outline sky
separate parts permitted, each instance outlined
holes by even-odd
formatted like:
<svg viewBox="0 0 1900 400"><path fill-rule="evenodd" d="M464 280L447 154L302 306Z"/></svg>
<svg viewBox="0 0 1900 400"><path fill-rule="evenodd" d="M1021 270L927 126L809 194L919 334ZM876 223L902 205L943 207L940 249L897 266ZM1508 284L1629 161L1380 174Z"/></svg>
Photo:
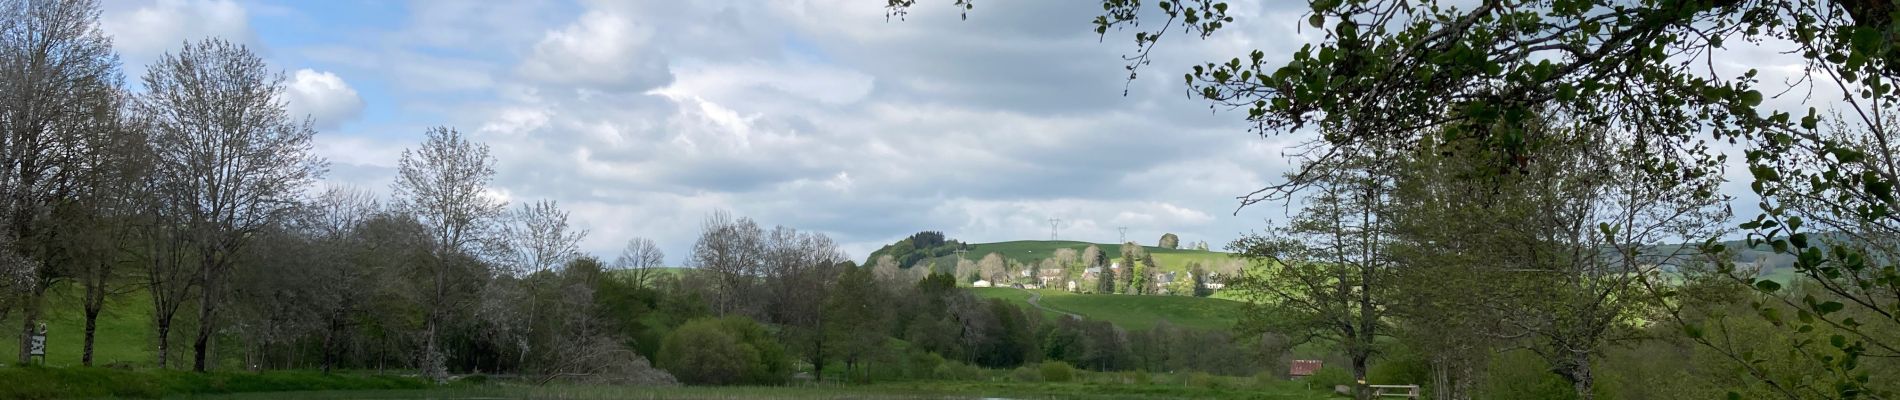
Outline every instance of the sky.
<svg viewBox="0 0 1900 400"><path fill-rule="evenodd" d="M1166 232L1217 246L1289 215L1277 202L1238 209L1238 197L1277 181L1295 162L1285 154L1306 136L1250 134L1241 112L1217 109L1188 96L1178 75L1194 64L1240 56L1256 48L1279 60L1317 36L1302 29L1303 2L1238 1L1230 11L1242 20L1205 41L1177 34L1156 51L1142 78L1128 83L1122 57L1134 48L1128 32L1098 38L1089 20L1100 12L1098 1L980 1L964 21L949 0L921 1L904 20L887 19L881 2L860 0L704 1L358 1L108 0L102 22L121 55L133 87L146 64L187 41L213 36L244 43L285 74L290 112L309 116L318 130L316 150L331 163L324 185L348 185L387 194L401 151L419 144L427 127L449 126L487 144L497 161L493 192L512 203L554 200L588 233L582 250L610 260L633 237L656 240L674 265L684 261L704 217L715 210L828 235L858 260L878 247L921 230L936 230L969 243L1050 238L1053 218L1059 239L1114 243L1125 226L1128 240L1151 243ZM1775 97L1772 106L1800 107L1806 100ZM1750 66L1722 61L1724 70Z"/></svg>

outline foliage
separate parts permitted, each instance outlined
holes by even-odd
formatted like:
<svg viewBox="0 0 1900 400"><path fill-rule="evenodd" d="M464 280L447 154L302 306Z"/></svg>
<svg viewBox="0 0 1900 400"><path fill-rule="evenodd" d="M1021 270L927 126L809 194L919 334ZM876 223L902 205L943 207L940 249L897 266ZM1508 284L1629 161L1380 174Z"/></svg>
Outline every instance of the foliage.
<svg viewBox="0 0 1900 400"><path fill-rule="evenodd" d="M1074 368L1065 362L1059 361L1047 361L1039 364L1037 368L1039 372L1039 378L1044 382L1068 382L1074 379Z"/></svg>
<svg viewBox="0 0 1900 400"><path fill-rule="evenodd" d="M942 232L934 231L923 231L873 251L867 258L867 265L882 256L891 256L898 262L900 266L907 267L914 265L926 259L942 257L953 255L959 250L968 250L970 245L946 237Z"/></svg>
<svg viewBox="0 0 1900 400"><path fill-rule="evenodd" d="M1180 241L1178 236L1172 233L1164 233L1158 241L1156 247L1171 249L1180 249Z"/></svg>
<svg viewBox="0 0 1900 400"><path fill-rule="evenodd" d="M789 377L791 362L784 349L757 323L742 317L706 318L689 321L669 334L660 348L658 358L660 367L670 372L683 383L704 385L747 384L778 384Z"/></svg>

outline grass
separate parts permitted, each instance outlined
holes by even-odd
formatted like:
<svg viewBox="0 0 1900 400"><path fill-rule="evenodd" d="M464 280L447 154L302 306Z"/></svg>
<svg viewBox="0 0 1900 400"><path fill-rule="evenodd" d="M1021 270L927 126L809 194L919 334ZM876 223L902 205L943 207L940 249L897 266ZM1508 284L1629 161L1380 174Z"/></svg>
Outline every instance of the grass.
<svg viewBox="0 0 1900 400"><path fill-rule="evenodd" d="M150 316L152 312L148 293L138 290L109 297L98 320L95 343L95 365L155 366L156 339ZM48 326L46 365L60 367L81 365L84 331L82 288L69 282L60 282L50 288L42 307L44 320ZM22 328L20 312L16 310L0 323L0 365L11 365L17 360L19 336ZM197 309L180 309L178 320L173 327L173 348L175 359L189 360L191 335L195 335L195 326L189 322Z"/></svg>
<svg viewBox="0 0 1900 400"><path fill-rule="evenodd" d="M1075 294L1060 290L1045 289L1036 292L1042 295L1040 302L1045 307L1112 323L1127 330L1146 330L1164 320L1176 326L1204 330L1230 330L1241 309L1241 303L1224 299L1181 296L1152 296L1085 294ZM1021 307L1033 307L1028 304L1029 291L1007 288L971 288L978 297L1003 299ZM1052 317L1057 313L1045 311L1044 315Z"/></svg>
<svg viewBox="0 0 1900 400"><path fill-rule="evenodd" d="M416 390L428 388L428 383L415 378L354 374L324 374L309 371L233 372L196 373L171 370L138 371L102 368L53 368L30 366L0 369L0 399L101 398L105 397L140 398L216 393L271 392L325 390L382 390L401 389Z"/></svg>
<svg viewBox="0 0 1900 400"><path fill-rule="evenodd" d="M1295 382L1277 382L1266 385L1196 385L1161 383L1141 384L1104 383L1062 383L973 381L925 381L847 386L761 387L640 387L618 386L555 386L537 387L492 385L488 386L421 390L400 390L238 394L194 397L209 399L275 399L279 398L342 399L376 398L381 399L529 398L572 399L982 399L998 398L1019 399L1289 399L1332 399L1328 394L1307 389Z"/></svg>

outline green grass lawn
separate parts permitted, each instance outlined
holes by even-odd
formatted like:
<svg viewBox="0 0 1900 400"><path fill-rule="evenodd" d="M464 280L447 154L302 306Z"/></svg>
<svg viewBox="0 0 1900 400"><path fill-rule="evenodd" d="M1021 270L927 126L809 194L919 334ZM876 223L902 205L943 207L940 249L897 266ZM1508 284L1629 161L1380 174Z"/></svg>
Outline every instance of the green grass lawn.
<svg viewBox="0 0 1900 400"><path fill-rule="evenodd" d="M143 366L155 365L156 341L151 321L152 310L148 293L140 290L109 297L98 321L95 346L95 365L120 365ZM51 288L43 305L45 320L48 326L47 366L80 366L84 331L82 288L69 282L61 282ZM18 340L22 326L19 311L15 310L0 325L0 364L11 365L17 360ZM173 328L173 345L177 360L189 360L190 335L195 334L194 326L185 322L197 309L180 309L178 321Z"/></svg>
<svg viewBox="0 0 1900 400"><path fill-rule="evenodd" d="M641 387L619 386L571 386L559 385L539 387L491 385L487 386L421 390L344 391L234 394L187 397L210 399L268 399L291 398L314 399L425 399L526 398L570 399L1057 399L1333 399L1329 394L1305 388L1295 382L1277 382L1267 385L1215 385L1195 386L1165 383L1135 384L1105 383L1037 383L986 381L925 381L845 386L767 387Z"/></svg>
<svg viewBox="0 0 1900 400"><path fill-rule="evenodd" d="M1163 320L1181 327L1205 330L1230 330L1241 309L1241 303L1224 299L1181 296L1152 296L1085 294L1074 294L1059 290L1040 290L1042 306L1080 315L1093 319L1108 321L1128 330L1146 330ZM1009 288L971 288L972 292L979 297L1003 299L1021 307L1030 308L1028 291ZM1045 312L1044 316L1055 317L1057 313Z"/></svg>

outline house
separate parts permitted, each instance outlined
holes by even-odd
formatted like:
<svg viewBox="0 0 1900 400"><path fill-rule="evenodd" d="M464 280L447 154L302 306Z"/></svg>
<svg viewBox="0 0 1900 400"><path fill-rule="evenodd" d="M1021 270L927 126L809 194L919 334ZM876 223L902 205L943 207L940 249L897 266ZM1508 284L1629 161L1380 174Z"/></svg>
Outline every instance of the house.
<svg viewBox="0 0 1900 400"><path fill-rule="evenodd" d="M1322 368L1323 364L1321 360L1301 360L1297 359L1292 361L1288 376L1295 379L1304 378L1313 375Z"/></svg>
<svg viewBox="0 0 1900 400"><path fill-rule="evenodd" d="M1067 282L1067 290L1070 292L1078 292L1078 284L1075 280L1071 280Z"/></svg>
<svg viewBox="0 0 1900 400"><path fill-rule="evenodd" d="M973 282L971 286L981 288L986 288L993 287L993 285L990 281L986 280L978 280Z"/></svg>

